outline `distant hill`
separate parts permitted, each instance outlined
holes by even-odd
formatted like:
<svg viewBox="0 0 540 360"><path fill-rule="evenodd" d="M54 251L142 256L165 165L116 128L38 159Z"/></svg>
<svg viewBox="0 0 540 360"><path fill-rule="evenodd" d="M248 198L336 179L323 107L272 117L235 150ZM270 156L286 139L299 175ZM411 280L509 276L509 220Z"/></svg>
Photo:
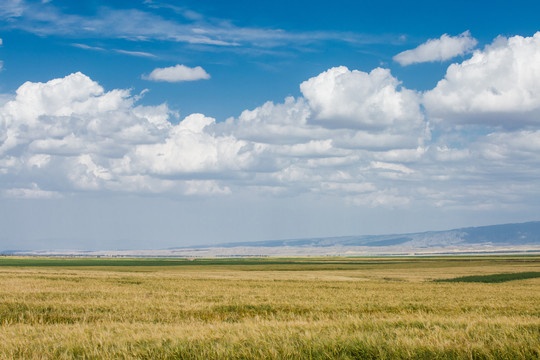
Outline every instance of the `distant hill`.
<svg viewBox="0 0 540 360"><path fill-rule="evenodd" d="M200 246L200 248L217 247L225 248L244 247L331 247L338 246L351 247L383 247L400 245L414 247L452 247L479 245L508 246L527 245L540 245L540 221L532 222L463 228L443 231L436 231L402 234L349 236L293 239L250 242L237 242Z"/></svg>
<svg viewBox="0 0 540 360"><path fill-rule="evenodd" d="M95 251L81 250L23 250L1 251L2 255L67 256L79 256L83 257L100 256L151 257L231 257L258 256L357 256L400 255L452 255L475 254L540 254L540 221L522 223L465 228L443 231L436 231L402 234L346 236L248 242L238 242L154 250L135 249L131 250L99 250Z"/></svg>

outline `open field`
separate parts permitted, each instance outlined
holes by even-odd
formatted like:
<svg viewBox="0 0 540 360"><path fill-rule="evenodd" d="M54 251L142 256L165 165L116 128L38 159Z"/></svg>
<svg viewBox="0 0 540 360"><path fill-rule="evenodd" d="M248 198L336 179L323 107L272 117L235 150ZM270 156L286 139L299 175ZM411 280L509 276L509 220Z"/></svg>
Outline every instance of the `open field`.
<svg viewBox="0 0 540 360"><path fill-rule="evenodd" d="M540 357L540 297L540 256L493 256L489 257L391 258L198 259L194 261L179 259L100 259L0 258L0 359L98 359L102 358L189 359L329 358L390 359L536 359ZM471 276L490 280L504 278L505 282L440 282L436 280Z"/></svg>

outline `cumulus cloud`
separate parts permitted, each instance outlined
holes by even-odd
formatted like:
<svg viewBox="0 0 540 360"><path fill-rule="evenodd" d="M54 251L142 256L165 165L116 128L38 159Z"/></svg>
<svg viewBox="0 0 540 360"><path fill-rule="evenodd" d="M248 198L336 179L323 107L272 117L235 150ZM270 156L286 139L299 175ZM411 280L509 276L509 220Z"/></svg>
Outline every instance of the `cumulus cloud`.
<svg viewBox="0 0 540 360"><path fill-rule="evenodd" d="M524 199L540 198L540 192L529 185L540 176L539 139L539 124L531 120L536 107L531 99L529 119L521 128L513 129L480 125L449 102L436 105L435 95L458 102L473 101L474 93L463 99L451 92L465 91L458 79L448 75L435 89L423 95L402 86L389 70L377 68L368 73L340 67L330 69L302 83L300 87L303 97L287 97L283 102L268 102L221 123L202 114L192 114L181 119L164 104L156 106L139 106L140 96L121 89L107 90L84 74L77 73L43 83L26 82L0 106L0 194L5 197L32 198L50 198L73 192L119 192L165 194L169 196L227 196L239 194L246 196L311 196L344 199L352 205L393 207L424 203L434 206L493 206L518 203ZM535 63L526 63L524 59L535 59L536 37L500 39L482 51L477 51L471 59L451 66L466 74L460 78L466 83L469 67L477 66L478 79L506 85L506 92L517 88L535 95ZM463 126L442 126L458 116L476 126L474 133L468 133ZM506 78L511 67L515 73L526 72L515 84ZM502 112L519 120L519 106L515 105ZM493 52L501 52L500 71L495 71ZM499 104L491 109L486 102L482 111L499 114ZM436 114L441 119L430 125ZM426 118L421 105L428 110Z"/></svg>
<svg viewBox="0 0 540 360"><path fill-rule="evenodd" d="M472 51L472 49L478 44L477 40L470 36L470 32L467 31L457 36L449 36L448 34L444 34L438 39L430 39L426 42L413 49L402 52L394 56L393 60L405 66L417 63L441 61L448 60L457 56L461 56Z"/></svg>
<svg viewBox="0 0 540 360"><path fill-rule="evenodd" d="M160 176L171 176L184 174L211 173L222 172L228 170L239 170L247 167L254 159L247 142L238 140L232 136L218 136L207 129L215 124L215 119L206 117L202 114L191 114L177 125L170 128L166 138L160 143L137 145L131 153L127 154L121 162L126 165L127 171L131 173L148 173Z"/></svg>
<svg viewBox="0 0 540 360"><path fill-rule="evenodd" d="M205 79L209 79L210 75L201 67L199 66L191 68L184 65L178 64L175 66L163 68L157 68L152 71L149 75L142 75L143 79L154 81L177 82L189 81L193 81Z"/></svg>
<svg viewBox="0 0 540 360"><path fill-rule="evenodd" d="M137 144L155 142L165 137L171 125L168 120L170 113L166 106L145 107L135 105L135 98L131 96L127 90L114 90L107 92L98 84L81 73L74 73L64 78L52 80L46 83L25 83L17 90L15 98L0 107L0 152L2 171L7 174L17 173L21 181L25 178L41 186L41 181L54 184L59 189L42 189L51 190L102 189L121 185L122 180L114 175L113 161L123 156Z"/></svg>
<svg viewBox="0 0 540 360"><path fill-rule="evenodd" d="M268 102L254 109L243 111L237 119L230 118L223 124L218 125L225 132L230 134L234 133L241 138L260 143L287 144L296 144L300 142L323 138L327 135L327 130L308 124L307 120L311 113L310 108L302 98L298 99L291 97L287 97L283 103L279 104Z"/></svg>
<svg viewBox="0 0 540 360"><path fill-rule="evenodd" d="M476 51L472 58L463 62L450 65L445 76L434 89L425 93L423 102L431 117L438 118L460 123L476 123L490 125L522 126L528 124L540 124L540 31L533 36L529 37L516 36L508 38L498 37L491 45L487 46L481 51Z"/></svg>
<svg viewBox="0 0 540 360"><path fill-rule="evenodd" d="M147 192L199 196L204 194L225 195L240 191L258 191L293 195L306 192L336 196L340 193L355 193L357 197L377 192L377 174L389 171L369 165L375 158L368 140L372 135L387 146L399 149L414 149L425 134L413 117L409 129L402 137L413 139L399 144L384 136L385 129L396 133L405 129L404 119L391 120L373 130L344 127L331 127L309 120L316 112L309 104L309 99L288 97L283 103L268 103L221 123L201 114L191 114L174 125L171 120L175 115L165 105L153 106L137 105L138 96L121 89L106 91L97 83L80 72L43 83L27 82L20 87L13 98L0 107L0 182L6 196L37 197L66 192L95 191ZM377 157L383 153L379 147L376 151ZM317 92L316 85L312 84L310 90Z"/></svg>
<svg viewBox="0 0 540 360"><path fill-rule="evenodd" d="M342 66L330 69L315 77L303 82L300 86L302 93L313 111L313 119L324 126L331 128L349 128L378 130L387 129L404 130L421 126L423 119L419 104L419 98L415 92L401 87L399 81L393 77L388 69L377 68L368 73L356 70L351 71L346 67Z"/></svg>

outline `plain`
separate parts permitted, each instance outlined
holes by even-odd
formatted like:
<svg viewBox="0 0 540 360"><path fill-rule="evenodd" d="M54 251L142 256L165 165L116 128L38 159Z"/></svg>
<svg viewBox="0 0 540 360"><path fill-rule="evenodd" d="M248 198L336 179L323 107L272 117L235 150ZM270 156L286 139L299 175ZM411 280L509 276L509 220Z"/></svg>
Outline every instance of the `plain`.
<svg viewBox="0 0 540 360"><path fill-rule="evenodd" d="M0 258L0 359L133 359L137 358L154 359L305 359L538 359L540 354L540 256L480 256L475 257L303 258L193 259L106 259ZM495 274L502 274L504 281L493 283L481 279L493 279ZM455 278L475 276L476 281ZM439 281L445 279L457 279L451 282Z"/></svg>

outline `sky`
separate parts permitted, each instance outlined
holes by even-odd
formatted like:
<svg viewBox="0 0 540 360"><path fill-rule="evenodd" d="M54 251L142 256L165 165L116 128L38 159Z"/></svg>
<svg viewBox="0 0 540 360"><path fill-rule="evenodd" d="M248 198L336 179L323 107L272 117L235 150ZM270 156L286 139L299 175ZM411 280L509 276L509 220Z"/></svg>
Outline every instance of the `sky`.
<svg viewBox="0 0 540 360"><path fill-rule="evenodd" d="M538 220L540 212L540 41L539 1L395 1L172 1L144 0L122 1L0 0L0 250L63 249L154 249L230 242L351 235L401 233Z"/></svg>

